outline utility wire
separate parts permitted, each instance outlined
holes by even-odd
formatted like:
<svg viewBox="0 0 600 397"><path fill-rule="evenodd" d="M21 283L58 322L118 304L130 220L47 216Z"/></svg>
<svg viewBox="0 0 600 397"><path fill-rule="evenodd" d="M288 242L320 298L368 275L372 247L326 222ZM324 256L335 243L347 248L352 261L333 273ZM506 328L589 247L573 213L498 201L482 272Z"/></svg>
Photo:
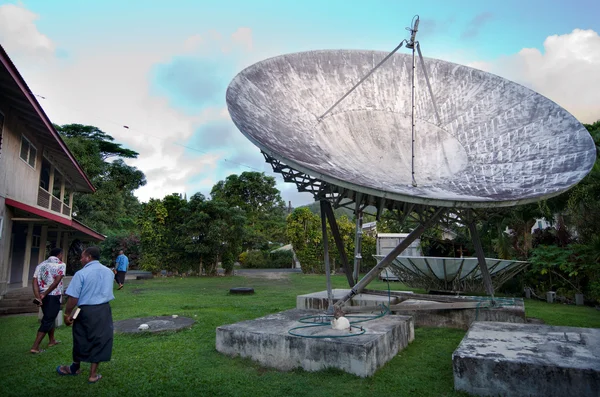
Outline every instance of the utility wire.
<svg viewBox="0 0 600 397"><path fill-rule="evenodd" d="M133 132L140 136L145 136L157 139L163 140L164 138L145 132L139 130L131 127L125 123L120 123L116 121L103 116L95 116L107 122L109 122L115 125ZM243 167L259 172L263 172L263 170L258 169L254 167L225 158L217 160L219 162L225 162ZM197 152L209 155L213 153L186 145L175 141L168 141L172 144L178 146ZM70 110L74 110L81 113L85 114L86 112L84 110L73 107L68 107L64 105L58 104L64 108L62 109ZM46 97L32 92L33 95L44 100L48 100L48 98Z"/></svg>

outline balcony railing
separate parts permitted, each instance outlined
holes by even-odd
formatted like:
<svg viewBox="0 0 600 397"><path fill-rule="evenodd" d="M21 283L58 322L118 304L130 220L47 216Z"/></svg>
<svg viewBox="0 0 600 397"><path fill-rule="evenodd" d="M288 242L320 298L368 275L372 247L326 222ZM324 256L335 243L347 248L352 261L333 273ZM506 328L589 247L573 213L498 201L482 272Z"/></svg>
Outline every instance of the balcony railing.
<svg viewBox="0 0 600 397"><path fill-rule="evenodd" d="M50 210L67 216L71 216L71 208L67 204L63 202L58 198L52 195L48 191L41 187L39 187L38 192L38 196L37 203L39 206Z"/></svg>
<svg viewBox="0 0 600 397"><path fill-rule="evenodd" d="M49 208L50 204L50 193L44 189L40 187L38 193L38 198L37 202L39 206L46 208Z"/></svg>

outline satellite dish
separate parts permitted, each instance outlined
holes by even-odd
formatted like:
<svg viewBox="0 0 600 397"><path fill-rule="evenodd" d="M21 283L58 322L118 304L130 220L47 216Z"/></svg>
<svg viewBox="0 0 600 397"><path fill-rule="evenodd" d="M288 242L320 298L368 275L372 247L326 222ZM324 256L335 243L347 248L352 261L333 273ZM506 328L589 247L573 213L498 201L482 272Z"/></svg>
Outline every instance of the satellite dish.
<svg viewBox="0 0 600 397"><path fill-rule="evenodd" d="M578 183L591 169L596 159L596 147L586 128L564 109L536 92L490 73L440 60L426 58L425 63L439 115L439 122L422 72L416 77L415 116L414 167L411 167L411 97L413 56L396 53L324 117L319 118L356 83L368 73L388 54L383 52L360 50L325 50L289 54L268 59L250 66L237 75L228 87L226 98L232 121L248 139L261 149L276 171L284 173L286 180L298 182L301 177L309 183L323 183L350 198L361 192L366 202L388 204L395 201L438 206L467 208L506 206L528 203L558 195ZM411 184L413 169L417 187Z"/></svg>

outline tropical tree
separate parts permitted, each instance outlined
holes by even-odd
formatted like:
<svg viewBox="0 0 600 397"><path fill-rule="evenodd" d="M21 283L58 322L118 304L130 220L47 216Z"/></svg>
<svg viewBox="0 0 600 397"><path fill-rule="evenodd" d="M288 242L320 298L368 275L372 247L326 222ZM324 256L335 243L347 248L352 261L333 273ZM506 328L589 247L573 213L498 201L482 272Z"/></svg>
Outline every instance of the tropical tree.
<svg viewBox="0 0 600 397"><path fill-rule="evenodd" d="M78 194L74 196L73 212L80 221L102 233L108 234L112 233L135 232L136 228L135 220L141 208L138 200L133 194L134 190L146 184L145 175L141 171L125 163L122 158L136 158L139 154L115 142L114 138L94 126L78 124L68 124L55 127L96 188L96 192L92 194ZM112 161L107 160L114 157Z"/></svg>
<svg viewBox="0 0 600 397"><path fill-rule="evenodd" d="M197 193L191 197L186 210L186 220L183 226L185 233L185 251L187 256L196 259L200 270L203 269L207 275L214 275L219 261L223 260L228 265L240 254L243 232L246 219L243 212L240 208L232 208L228 203L218 200L207 200L201 193Z"/></svg>
<svg viewBox="0 0 600 397"><path fill-rule="evenodd" d="M230 175L224 181L220 181L211 189L211 199L227 203L230 207L242 210L247 219L242 246L245 250L260 249L264 250L269 249L272 243L283 243L285 239L285 220L286 212L285 205L277 188L274 178L258 172L244 172L239 175Z"/></svg>

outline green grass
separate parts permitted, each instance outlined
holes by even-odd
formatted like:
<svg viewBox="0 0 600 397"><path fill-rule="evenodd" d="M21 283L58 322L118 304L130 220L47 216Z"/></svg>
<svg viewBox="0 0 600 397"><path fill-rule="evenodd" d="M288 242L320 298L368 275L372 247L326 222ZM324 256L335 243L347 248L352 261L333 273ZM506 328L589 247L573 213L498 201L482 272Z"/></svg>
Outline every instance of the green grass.
<svg viewBox="0 0 600 397"><path fill-rule="evenodd" d="M197 322L190 330L154 335L115 335L112 362L100 364L100 372L105 377L98 384L88 385L89 364L82 364L83 375L75 377L59 377L55 371L57 365L71 363L71 329L63 327L57 330L57 338L64 343L39 355L28 354L38 326L35 316L0 317L0 333L2 340L0 347L0 396L58 395L63 396L158 396L187 395L210 396L389 396L465 396L453 391L451 355L465 334L462 330L417 328L415 341L377 372L372 378L362 379L337 370L310 372L301 371L281 372L260 367L248 359L231 359L215 351L215 328L220 325L232 323L295 307L296 295L323 290L325 285L324 276L292 274L289 279L273 280L239 277L164 279L130 282L123 291L114 291L117 299L112 302L114 320L155 315L179 315L194 318ZM600 312L590 308L546 304L542 302L526 301L528 315L544 319L549 324L600 327ZM257 293L248 296L228 295L229 287L252 286ZM334 276L333 288L346 288L343 276ZM376 280L369 288L384 289L388 286ZM406 289L402 285L391 283L392 289Z"/></svg>

